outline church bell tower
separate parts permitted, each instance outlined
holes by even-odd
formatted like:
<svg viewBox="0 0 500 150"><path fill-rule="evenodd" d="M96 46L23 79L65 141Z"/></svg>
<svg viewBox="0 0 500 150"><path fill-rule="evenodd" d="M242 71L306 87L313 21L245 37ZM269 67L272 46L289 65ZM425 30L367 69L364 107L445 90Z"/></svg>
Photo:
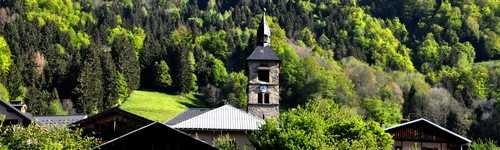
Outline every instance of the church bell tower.
<svg viewBox="0 0 500 150"><path fill-rule="evenodd" d="M262 118L279 117L279 100L280 102L279 86L280 60L270 46L270 40L271 32L266 22L264 13L257 32L257 43L256 47L250 56L247 57L249 82L248 85L248 106L247 111L252 114L258 117Z"/></svg>

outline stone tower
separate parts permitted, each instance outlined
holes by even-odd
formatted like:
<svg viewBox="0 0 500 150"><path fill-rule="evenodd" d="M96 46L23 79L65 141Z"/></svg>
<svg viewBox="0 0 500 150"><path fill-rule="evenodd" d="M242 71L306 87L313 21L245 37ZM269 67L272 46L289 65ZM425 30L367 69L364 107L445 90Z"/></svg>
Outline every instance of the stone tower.
<svg viewBox="0 0 500 150"><path fill-rule="evenodd" d="M257 32L257 43L256 47L250 56L247 59L249 76L248 93L248 112L260 118L279 117L279 102L280 98L279 91L280 60L274 52L274 51L270 46L270 40L271 32L265 20L265 13L263 16Z"/></svg>

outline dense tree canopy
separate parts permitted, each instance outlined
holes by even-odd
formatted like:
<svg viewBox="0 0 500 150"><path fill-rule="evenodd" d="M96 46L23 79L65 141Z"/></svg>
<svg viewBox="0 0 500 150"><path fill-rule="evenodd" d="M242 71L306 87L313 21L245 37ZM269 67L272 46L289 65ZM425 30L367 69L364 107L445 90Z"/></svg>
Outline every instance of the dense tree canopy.
<svg viewBox="0 0 500 150"><path fill-rule="evenodd" d="M393 140L389 134L384 132L377 122L371 121L365 122L361 117L351 110L336 104L332 100L318 99L310 102L303 107L299 107L280 115L279 120L267 120L265 125L262 126L260 130L252 134L251 138L256 147L260 149L315 149L392 149Z"/></svg>

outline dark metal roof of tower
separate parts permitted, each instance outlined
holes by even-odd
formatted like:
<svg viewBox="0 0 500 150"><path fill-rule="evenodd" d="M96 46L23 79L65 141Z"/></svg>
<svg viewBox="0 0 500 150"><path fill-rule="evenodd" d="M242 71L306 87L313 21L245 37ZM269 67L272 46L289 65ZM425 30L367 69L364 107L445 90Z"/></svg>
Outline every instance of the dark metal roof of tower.
<svg viewBox="0 0 500 150"><path fill-rule="evenodd" d="M278 61L280 60L277 56L274 51L270 46L270 41L271 31L265 19L265 14L264 12L261 22L257 31L257 46L249 57L247 57L247 60L261 60Z"/></svg>
<svg viewBox="0 0 500 150"><path fill-rule="evenodd" d="M266 47L261 46L257 46L250 56L246 58L248 59L246 60L261 60L276 61L280 61L279 57L275 54L274 50L269 46L264 46Z"/></svg>
<svg viewBox="0 0 500 150"><path fill-rule="evenodd" d="M266 13L265 15L265 11L264 13L261 20L260 24L257 31L257 45L260 46L265 46L265 44L270 44L270 39L269 39L271 35L271 31L265 19Z"/></svg>

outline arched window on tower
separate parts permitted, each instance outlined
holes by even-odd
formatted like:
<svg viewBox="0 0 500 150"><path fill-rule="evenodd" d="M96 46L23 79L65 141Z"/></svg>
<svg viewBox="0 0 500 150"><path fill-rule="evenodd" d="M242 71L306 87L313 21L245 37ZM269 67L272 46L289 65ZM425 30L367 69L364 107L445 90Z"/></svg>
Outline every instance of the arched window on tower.
<svg viewBox="0 0 500 150"><path fill-rule="evenodd" d="M270 97L269 93L261 92L259 92L258 95L258 104L269 104L270 102Z"/></svg>

